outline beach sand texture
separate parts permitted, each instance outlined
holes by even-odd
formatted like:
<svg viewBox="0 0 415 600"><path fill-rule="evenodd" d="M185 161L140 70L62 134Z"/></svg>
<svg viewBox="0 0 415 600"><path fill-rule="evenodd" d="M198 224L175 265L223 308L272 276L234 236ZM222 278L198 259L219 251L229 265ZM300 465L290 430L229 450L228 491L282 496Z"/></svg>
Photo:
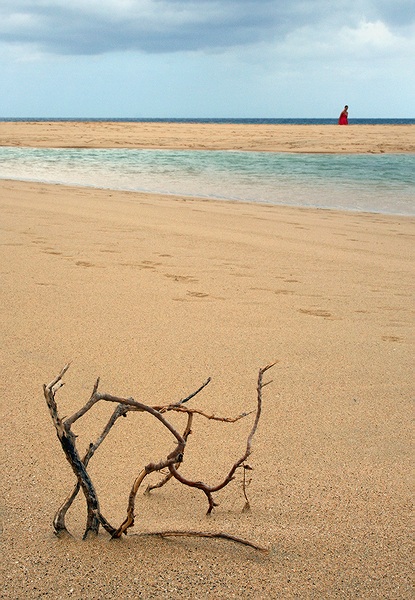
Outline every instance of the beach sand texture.
<svg viewBox="0 0 415 600"><path fill-rule="evenodd" d="M413 368L413 218L211 201L0 180L2 487L0 514L2 598L107 599L134 598L326 598L412 598L411 479ZM244 514L241 475L215 497L220 504L209 518L204 494L173 482L147 496L137 495L135 530L121 540L111 541L104 531L95 539L81 540L85 517L84 500L80 496L68 514L68 526L75 538L60 540L53 535L51 519L75 481L59 445L43 396L42 385L53 379L68 361L73 361L57 398L62 416L71 414L89 399L96 377L101 376L100 390L155 405L180 400L212 376L212 381L190 404L207 412L231 417L255 407L258 368L274 360L279 361L266 377L274 381L263 390L263 412L249 462L254 470L248 492L252 509ZM118 526L123 519L132 482L145 463L161 459L174 448L173 439L148 416L132 413L118 422L89 465L105 517ZM181 470L187 476L218 483L243 451L253 416L233 424L209 422L196 417ZM267 555L222 539L136 537L132 533L164 529L221 531L247 538L270 549ZM81 454L99 432L114 407L101 405L74 426ZM20 122L6 142L3 123L0 127L1 143L52 142L54 124L36 125L36 137ZM373 151L394 146L394 127L384 129ZM94 135L105 146L107 124L93 125ZM163 140L177 135L164 124ZM208 143L204 136L193 140L194 148ZM74 140L70 135L55 140L56 146ZM85 123L81 140L87 140L90 125Z"/></svg>
<svg viewBox="0 0 415 600"><path fill-rule="evenodd" d="M232 150L269 151L277 152L380 153L415 152L415 125L350 125L346 127L335 125L307 125L221 124L136 122L53 122L0 122L0 146L66 147L153 148L176 149Z"/></svg>

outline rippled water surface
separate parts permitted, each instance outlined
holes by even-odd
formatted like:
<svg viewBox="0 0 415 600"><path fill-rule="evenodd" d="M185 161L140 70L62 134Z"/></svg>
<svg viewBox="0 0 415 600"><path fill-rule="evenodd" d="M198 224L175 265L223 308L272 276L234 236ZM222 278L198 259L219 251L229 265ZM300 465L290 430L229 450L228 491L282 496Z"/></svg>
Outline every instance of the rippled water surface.
<svg viewBox="0 0 415 600"><path fill-rule="evenodd" d="M194 196L206 198L339 209L409 215L415 214L415 155L405 154L361 155L305 154L217 151L192 151L113 149L54 149L1 147L0 152L0 178L98 187L103 188Z"/></svg>

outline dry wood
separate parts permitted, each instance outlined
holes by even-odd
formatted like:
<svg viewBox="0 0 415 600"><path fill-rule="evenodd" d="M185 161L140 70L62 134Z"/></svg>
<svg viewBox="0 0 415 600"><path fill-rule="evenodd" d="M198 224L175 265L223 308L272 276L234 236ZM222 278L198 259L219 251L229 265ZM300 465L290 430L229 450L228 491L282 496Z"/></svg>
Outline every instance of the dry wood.
<svg viewBox="0 0 415 600"><path fill-rule="evenodd" d="M163 486L174 476L170 472L165 475L161 481L155 484L147 486L146 491L145 489L145 494L149 494L153 489L161 488ZM193 413L189 412L188 415L187 425L183 434L183 437L187 443L188 436L191 434L191 427L193 419ZM176 467L179 468L180 463L176 463Z"/></svg>
<svg viewBox="0 0 415 600"><path fill-rule="evenodd" d="M240 544L248 546L265 553L269 551L268 548L259 545L243 538L222 532L218 532L186 531L165 530L167 531L151 532L141 532L133 534L134 536L141 537L150 537L154 536L159 537L195 537L218 538L229 540Z"/></svg>
<svg viewBox="0 0 415 600"><path fill-rule="evenodd" d="M233 481L237 468L244 467L243 492L246 500L245 509L250 507L246 492L245 469L251 469L245 462L251 452L252 441L257 428L262 408L262 390L267 384L263 382L263 374L276 363L272 363L259 370L257 386L257 410L240 414L236 417L219 417L184 405L206 387L210 378L195 391L180 401L160 406L150 406L137 401L132 398L123 398L98 392L99 378L97 379L90 397L86 404L68 418L62 420L59 415L55 397L58 390L64 385L63 377L69 367L69 363L48 385L43 386L44 394L55 429L65 455L76 477L76 484L55 515L53 522L54 530L57 535L68 533L65 522L66 514L81 488L87 504L87 517L84 538L91 533L98 534L100 524L113 538L118 538L134 525L135 517L134 513L136 496L143 481L150 473L168 471L159 483L147 487L146 492L164 485L173 477L183 484L200 489L208 499L208 515L216 505L212 495ZM111 525L101 512L97 494L87 469L90 460L103 442L120 416L125 416L129 411L146 412L156 418L172 434L176 441L175 447L164 460L146 465L135 479L129 495L126 518L117 529ZM190 434L194 416L198 415L211 420L233 423L253 413L257 413L248 437L244 454L234 464L225 478L218 484L210 486L203 482L189 480L178 472L183 459L187 441ZM72 425L100 401L116 403L116 407L100 435L95 442L90 444L82 460L76 448L76 437L71 430ZM185 535L224 538L248 545L263 551L263 548L245 540L228 534L185 531L165 531L153 533L160 536ZM178 412L187 414L187 422L183 434L180 434L164 415L169 412Z"/></svg>
<svg viewBox="0 0 415 600"><path fill-rule="evenodd" d="M246 490L247 486L246 477L246 471L249 470L253 470L251 469L253 468L246 464L244 464L243 467L243 493L246 501L244 506L243 508L243 512L249 511L250 509L250 503L247 494ZM248 486L249 484L251 482L248 482Z"/></svg>
<svg viewBox="0 0 415 600"><path fill-rule="evenodd" d="M111 417L103 431L96 441L95 443L91 443L82 461L85 467L87 467L90 460L99 446L104 440L117 419L121 416L125 416L128 409L124 405L119 404L114 411ZM58 510L54 518L53 523L56 533L64 532L68 534L65 522L65 518L66 514L76 497L80 489L80 481L78 480L75 485L73 490Z"/></svg>
<svg viewBox="0 0 415 600"><path fill-rule="evenodd" d="M236 469L242 465L251 453L252 441L257 428L262 408L262 389L271 382L263 384L263 374L276 363L272 363L261 369L259 371L257 387L257 408L255 420L247 440L246 449L243 455L233 466L223 481L215 486L211 486L199 481L192 481L181 476L173 464L169 466L170 471L175 478L183 484L188 486L197 488L202 490L207 497L209 504L207 514L210 514L214 507L218 505L213 500L213 493L222 489L233 479Z"/></svg>

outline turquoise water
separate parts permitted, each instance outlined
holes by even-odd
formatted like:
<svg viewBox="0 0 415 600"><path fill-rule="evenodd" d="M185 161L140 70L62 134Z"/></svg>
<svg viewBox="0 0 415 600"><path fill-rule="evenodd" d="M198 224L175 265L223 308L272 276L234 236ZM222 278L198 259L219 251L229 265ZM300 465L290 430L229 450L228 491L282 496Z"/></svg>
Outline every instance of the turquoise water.
<svg viewBox="0 0 415 600"><path fill-rule="evenodd" d="M295 206L314 207L408 215L415 215L415 154L351 155L271 153L226 151L188 151L120 149L56 149L0 147L0 178L96 187L101 188L194 196L205 198Z"/></svg>

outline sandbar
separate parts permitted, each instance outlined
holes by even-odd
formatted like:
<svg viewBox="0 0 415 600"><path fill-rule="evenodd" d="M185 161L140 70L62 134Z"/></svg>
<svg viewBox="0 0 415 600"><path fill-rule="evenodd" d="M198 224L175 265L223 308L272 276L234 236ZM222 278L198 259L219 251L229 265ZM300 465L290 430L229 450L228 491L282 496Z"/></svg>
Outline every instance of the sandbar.
<svg viewBox="0 0 415 600"><path fill-rule="evenodd" d="M234 150L280 152L331 153L415 153L415 125L295 125L239 124L231 123L217 124L207 123L110 122L58 121L44 122L17 121L13 122L0 122L0 146L106 148L149 148L205 150Z"/></svg>

